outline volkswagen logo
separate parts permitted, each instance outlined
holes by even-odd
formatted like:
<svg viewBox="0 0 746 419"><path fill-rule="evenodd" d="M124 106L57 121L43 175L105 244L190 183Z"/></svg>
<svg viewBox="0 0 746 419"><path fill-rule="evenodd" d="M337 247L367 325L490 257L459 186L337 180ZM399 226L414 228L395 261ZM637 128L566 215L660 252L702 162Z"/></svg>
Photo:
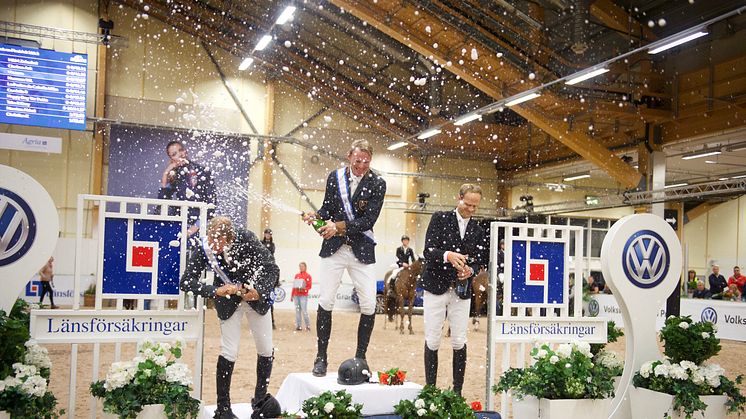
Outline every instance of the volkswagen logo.
<svg viewBox="0 0 746 419"><path fill-rule="evenodd" d="M272 301L275 303L283 302L286 296L286 292L283 288L279 287L275 287L272 293Z"/></svg>
<svg viewBox="0 0 746 419"><path fill-rule="evenodd" d="M701 314L701 321L704 322L709 322L715 324L717 323L717 314L716 310L711 307L707 307L705 308L704 308Z"/></svg>
<svg viewBox="0 0 746 419"><path fill-rule="evenodd" d="M597 300L593 299L591 299L588 306L589 314L592 317L597 317L600 311L600 306Z"/></svg>
<svg viewBox="0 0 746 419"><path fill-rule="evenodd" d="M31 247L34 241L36 234L36 221L29 205L18 195L4 188L0 188L0 267L8 265L23 257Z"/></svg>
<svg viewBox="0 0 746 419"><path fill-rule="evenodd" d="M669 251L664 240L655 232L648 230L641 230L630 237L624 247L623 254L623 269L629 281L641 288L654 288L664 280L669 269L670 257Z"/></svg>

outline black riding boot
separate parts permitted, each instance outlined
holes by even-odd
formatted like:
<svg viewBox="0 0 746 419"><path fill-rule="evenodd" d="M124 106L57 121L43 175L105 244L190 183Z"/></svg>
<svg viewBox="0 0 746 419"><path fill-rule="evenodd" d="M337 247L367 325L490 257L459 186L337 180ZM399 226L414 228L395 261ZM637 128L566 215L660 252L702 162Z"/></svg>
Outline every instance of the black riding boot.
<svg viewBox="0 0 746 419"><path fill-rule="evenodd" d="M467 355L467 349L465 344L462 349L458 350L453 350L453 391L460 395L461 393L464 381L466 365Z"/></svg>
<svg viewBox="0 0 746 419"><path fill-rule="evenodd" d="M267 357L259 356L257 358L257 385L256 383L254 398L251 402L260 400L266 394L272 370L274 356Z"/></svg>
<svg viewBox="0 0 746 419"><path fill-rule="evenodd" d="M429 349L425 342L424 354L425 372L426 380L426 384L435 386L437 381L438 361L438 351Z"/></svg>
<svg viewBox="0 0 746 419"><path fill-rule="evenodd" d="M332 312L324 309L319 305L317 312L317 354L314 362L314 366L312 372L314 376L321 377L326 376L328 362L327 361L327 350L332 328Z"/></svg>
<svg viewBox="0 0 746 419"><path fill-rule="evenodd" d="M357 347L355 357L358 358L365 359L368 346L375 322L375 314L369 315L360 314L357 336Z"/></svg>
<svg viewBox="0 0 746 419"><path fill-rule="evenodd" d="M217 408L214 417L216 419L238 419L231 410L230 393L231 380L235 362L228 361L224 356L219 356L217 364L216 376L217 398Z"/></svg>

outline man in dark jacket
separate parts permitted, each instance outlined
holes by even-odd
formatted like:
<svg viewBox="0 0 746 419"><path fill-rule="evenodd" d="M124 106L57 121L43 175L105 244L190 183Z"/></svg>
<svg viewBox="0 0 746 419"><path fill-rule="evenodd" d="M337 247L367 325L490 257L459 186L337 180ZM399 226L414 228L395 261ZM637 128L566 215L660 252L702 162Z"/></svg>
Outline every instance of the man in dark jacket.
<svg viewBox="0 0 746 419"><path fill-rule="evenodd" d="M401 239L402 246L398 247L396 251L397 262L398 268L405 268L415 261L414 251L409 247L410 237L404 234Z"/></svg>
<svg viewBox="0 0 746 419"><path fill-rule="evenodd" d="M217 409L214 417L220 419L231 419L236 418L231 409L230 400L231 377L238 354L241 331L241 318L246 315L257 349L257 382L252 405L265 397L272 368L273 356L271 317L267 314L271 304L271 294L279 274L279 270L272 255L252 232L244 230L236 230L228 217L216 216L211 221L207 230L207 236L192 248L186 268L181 280L181 289L186 292L196 294L206 298L213 298L221 329L221 354L218 359L216 374L217 400ZM213 284L202 282L203 271L210 269L215 273Z"/></svg>
<svg viewBox="0 0 746 419"><path fill-rule="evenodd" d="M466 340L471 294L471 280L487 263L488 245L485 230L471 218L477 210L483 193L478 185L465 184L460 187L457 207L454 211L436 212L432 217L426 233L424 254L425 266L421 279L424 294L423 303L425 330L425 344L424 353L426 384L435 385L437 380L438 354L444 321L448 319L451 331L451 344L453 351L453 390L460 395L463 386L467 357Z"/></svg>
<svg viewBox="0 0 746 419"><path fill-rule="evenodd" d="M321 277L319 282L320 296L317 312L317 351L312 372L316 376L325 376L327 371L327 351L332 325L332 310L344 270L348 272L358 296L361 314L358 327L356 358L365 358L375 319L376 291L375 268L375 240L372 229L378 218L382 207L386 190L385 180L369 169L373 151L367 140L356 140L352 144L348 154L349 166L331 172L328 176L323 204L317 213L305 213L304 220L310 224L318 218L327 222L317 230L323 238L321 253Z"/></svg>
<svg viewBox="0 0 746 419"><path fill-rule="evenodd" d="M712 273L710 274L708 279L709 283L709 290L711 293L713 299L722 299L722 293L727 290L728 286L728 282L724 277L719 271L720 268L719 265L712 265Z"/></svg>

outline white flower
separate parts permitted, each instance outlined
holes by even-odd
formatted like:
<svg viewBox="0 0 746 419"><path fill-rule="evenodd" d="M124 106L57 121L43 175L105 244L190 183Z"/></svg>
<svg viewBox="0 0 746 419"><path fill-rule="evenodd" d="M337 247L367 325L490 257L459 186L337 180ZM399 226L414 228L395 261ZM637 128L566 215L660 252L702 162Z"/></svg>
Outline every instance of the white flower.
<svg viewBox="0 0 746 419"><path fill-rule="evenodd" d="M566 363L565 366L566 368L570 368L573 366L569 363Z"/></svg>
<svg viewBox="0 0 746 419"><path fill-rule="evenodd" d="M539 349L536 354L535 358L537 359L541 359L546 357L548 355L548 351L544 349Z"/></svg>
<svg viewBox="0 0 746 419"><path fill-rule="evenodd" d="M352 406L348 406L347 409L347 411L352 412L354 412L356 410L354 406L350 405Z"/></svg>
<svg viewBox="0 0 746 419"><path fill-rule="evenodd" d="M108 391L123 387L131 382L137 371L137 363L129 361L130 362L115 362L111 365L106 377L104 384L104 388Z"/></svg>
<svg viewBox="0 0 746 419"><path fill-rule="evenodd" d="M682 368L694 371L694 370L698 369L697 365L690 361L684 360L680 362L680 364Z"/></svg>
<svg viewBox="0 0 746 419"><path fill-rule="evenodd" d="M427 410L423 409L425 408L421 408L417 410L417 415L419 416L423 416L427 414Z"/></svg>
<svg viewBox="0 0 746 419"><path fill-rule="evenodd" d="M15 376L20 379L24 377L29 377L37 374L37 370L36 366L32 365L28 365L20 363L14 363L12 366L15 372Z"/></svg>
<svg viewBox="0 0 746 419"><path fill-rule="evenodd" d="M559 361L559 357L556 355L552 355L549 360L551 364L554 364L558 362Z"/></svg>
<svg viewBox="0 0 746 419"><path fill-rule="evenodd" d="M417 399L414 404L416 408L420 409L425 407L425 403L424 400L420 399Z"/></svg>
<svg viewBox="0 0 746 419"><path fill-rule="evenodd" d="M683 321L680 324L679 322L679 327L683 329L688 329L690 325L687 322Z"/></svg>
<svg viewBox="0 0 746 419"><path fill-rule="evenodd" d="M618 368L623 367L623 362L615 352L611 351L601 350L596 356L596 360L603 366L607 368Z"/></svg>
<svg viewBox="0 0 746 419"><path fill-rule="evenodd" d="M567 358L571 356L573 346L570 344L560 344L557 348L556 353L559 357L563 358Z"/></svg>
<svg viewBox="0 0 746 419"><path fill-rule="evenodd" d="M708 339L710 336L711 335L707 332L702 332L701 335L703 338Z"/></svg>
<svg viewBox="0 0 746 419"><path fill-rule="evenodd" d="M668 377L669 369L669 365L663 364L659 364L654 368L654 372L656 376L659 376Z"/></svg>
<svg viewBox="0 0 746 419"><path fill-rule="evenodd" d="M717 332L718 330L718 329L717 325L713 323L712 326L713 332Z"/></svg>
<svg viewBox="0 0 746 419"><path fill-rule="evenodd" d="M31 396L40 397L44 396L46 392L47 386L47 381L42 377L38 375L34 375L27 377L21 386L22 391Z"/></svg>
<svg viewBox="0 0 746 419"><path fill-rule="evenodd" d="M700 369L707 383L711 387L716 388L720 386L720 377L725 373L724 369L717 364L712 364L704 366Z"/></svg>
<svg viewBox="0 0 746 419"><path fill-rule="evenodd" d="M669 368L669 376L674 379L681 380L686 380L689 378L688 373L687 373L685 368L682 367L678 364L672 364Z"/></svg>
<svg viewBox="0 0 746 419"><path fill-rule="evenodd" d="M588 342L576 342L573 344L577 349L578 351L589 357L593 357L592 356L590 345Z"/></svg>
<svg viewBox="0 0 746 419"><path fill-rule="evenodd" d="M319 413L317 409L313 409L311 412L311 414L315 416L319 414Z"/></svg>
<svg viewBox="0 0 746 419"><path fill-rule="evenodd" d="M331 413L334 409L335 405L331 402L327 402L324 406L324 411L327 413Z"/></svg>
<svg viewBox="0 0 746 419"><path fill-rule="evenodd" d="M653 371L652 367L653 361L647 361L641 366L640 371L641 376L645 378L648 378Z"/></svg>
<svg viewBox="0 0 746 419"><path fill-rule="evenodd" d="M699 385L703 384L705 381L704 375L698 370L693 370L691 373L691 379L694 384Z"/></svg>
<svg viewBox="0 0 746 419"><path fill-rule="evenodd" d="M164 355L158 355L154 356L153 360L156 364L157 365L164 367L166 366L168 361L168 357Z"/></svg>
<svg viewBox="0 0 746 419"><path fill-rule="evenodd" d="M31 342L32 341L28 341L24 344L27 348L27 352L24 357L24 361L26 364L33 365L40 369L50 369L52 365L49 357L47 348L43 347Z"/></svg>
<svg viewBox="0 0 746 419"><path fill-rule="evenodd" d="M430 410L433 412L437 411L437 406L433 403L431 403L430 406Z"/></svg>
<svg viewBox="0 0 746 419"><path fill-rule="evenodd" d="M181 363L175 363L164 368L166 373L165 380L171 382L178 383L185 386L192 386L191 374L189 368L185 364Z"/></svg>

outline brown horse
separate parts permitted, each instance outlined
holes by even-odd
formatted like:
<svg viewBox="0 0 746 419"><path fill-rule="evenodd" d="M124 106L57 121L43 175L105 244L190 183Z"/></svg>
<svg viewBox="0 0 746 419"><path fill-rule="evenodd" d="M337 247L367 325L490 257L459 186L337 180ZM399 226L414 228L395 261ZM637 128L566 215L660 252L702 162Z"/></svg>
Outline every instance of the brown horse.
<svg viewBox="0 0 746 419"><path fill-rule="evenodd" d="M422 271L424 262L423 259L418 259L408 267L401 270L395 279L393 293L395 296L396 311L400 316L400 324L399 326L400 334L404 334L404 302L408 300L408 318L409 322L408 329L410 334L414 334L412 326L412 315L416 291L416 283ZM390 304L393 299L388 298L390 285L389 280L391 273L390 271L385 277L385 284L384 295L386 299L386 312L389 316L389 321L393 320L392 310ZM386 326L386 322L384 322L384 329Z"/></svg>
<svg viewBox="0 0 746 419"><path fill-rule="evenodd" d="M482 269L472 280L472 293L474 300L474 316L472 319L472 323L475 331L477 331L479 327L479 318L486 307L486 304L488 300L489 280L489 276L486 270Z"/></svg>

